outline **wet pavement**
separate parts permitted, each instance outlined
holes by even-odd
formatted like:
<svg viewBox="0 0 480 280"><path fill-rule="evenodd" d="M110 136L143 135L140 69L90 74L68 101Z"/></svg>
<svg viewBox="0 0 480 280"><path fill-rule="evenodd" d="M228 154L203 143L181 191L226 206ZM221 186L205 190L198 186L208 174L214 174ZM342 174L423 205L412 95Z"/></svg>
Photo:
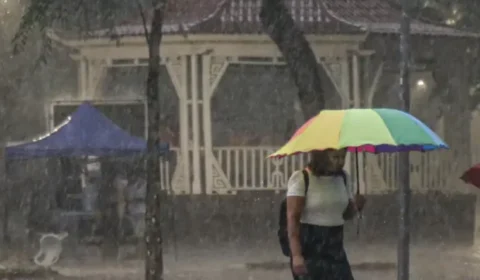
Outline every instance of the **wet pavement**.
<svg viewBox="0 0 480 280"><path fill-rule="evenodd" d="M277 252L278 248L269 246L250 248L233 246L212 249L180 248L176 260L172 254L167 252L165 258L165 279L180 280L282 280L292 279L286 264L286 259ZM480 279L480 258L475 257L475 250L466 246L413 245L411 255L411 279L419 280L448 279L454 280L465 279ZM395 263L396 259L396 249L394 244L372 245L348 245L347 249L356 280L375 280L396 279ZM75 264L71 261L64 261L57 268L61 274L79 279L143 279L143 263L139 261L126 261L119 263L101 263L91 259L80 264Z"/></svg>

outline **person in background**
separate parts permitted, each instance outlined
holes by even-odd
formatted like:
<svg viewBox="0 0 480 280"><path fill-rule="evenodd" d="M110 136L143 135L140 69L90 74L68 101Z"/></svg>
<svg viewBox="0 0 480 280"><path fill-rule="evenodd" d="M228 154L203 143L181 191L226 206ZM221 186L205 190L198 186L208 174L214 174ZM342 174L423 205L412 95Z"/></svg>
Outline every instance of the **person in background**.
<svg viewBox="0 0 480 280"><path fill-rule="evenodd" d="M89 177L85 179L85 185L83 191L83 205L84 211L89 213L93 213L97 210L98 189L96 178Z"/></svg>
<svg viewBox="0 0 480 280"><path fill-rule="evenodd" d="M118 229L120 234L120 238L125 238L131 234L131 226L129 223L127 216L127 206L128 202L127 193L128 181L126 177L122 174L118 174L115 178L113 184L116 190L115 193L116 195L115 202L117 214L119 224L118 225Z"/></svg>
<svg viewBox="0 0 480 280"><path fill-rule="evenodd" d="M344 248L343 237L343 228L345 220L352 219L358 211L362 209L365 203L365 198L359 194L354 198L347 184L348 180L343 168L345 162L346 150L327 150L325 151L315 151L311 153L311 160L307 167L308 177L308 188L306 188L303 171L296 171L288 181L287 202L287 220L288 236L291 255L291 266L294 280L354 280Z"/></svg>
<svg viewBox="0 0 480 280"><path fill-rule="evenodd" d="M176 126L173 120L173 118L162 114L161 119L161 124L159 132L159 137L161 142L164 143L168 143L172 146L174 147L178 147L179 143L179 136L178 131L176 128L179 126Z"/></svg>
<svg viewBox="0 0 480 280"><path fill-rule="evenodd" d="M144 217L146 210L145 198L146 196L146 181L140 176L138 174L132 173L128 181L127 200L128 207L127 211L129 216L132 221L134 229L134 234L138 237L142 237L144 233L145 229L145 221Z"/></svg>

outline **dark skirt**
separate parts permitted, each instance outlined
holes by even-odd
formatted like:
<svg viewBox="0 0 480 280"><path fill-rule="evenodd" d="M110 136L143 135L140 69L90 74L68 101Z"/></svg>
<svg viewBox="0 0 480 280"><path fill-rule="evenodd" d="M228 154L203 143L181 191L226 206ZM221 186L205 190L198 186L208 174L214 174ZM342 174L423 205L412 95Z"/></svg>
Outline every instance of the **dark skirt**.
<svg viewBox="0 0 480 280"><path fill-rule="evenodd" d="M327 227L302 224L301 231L303 251L303 255L305 259L308 274L300 277L294 275L294 280L354 280L349 262L344 249L343 238L343 226Z"/></svg>

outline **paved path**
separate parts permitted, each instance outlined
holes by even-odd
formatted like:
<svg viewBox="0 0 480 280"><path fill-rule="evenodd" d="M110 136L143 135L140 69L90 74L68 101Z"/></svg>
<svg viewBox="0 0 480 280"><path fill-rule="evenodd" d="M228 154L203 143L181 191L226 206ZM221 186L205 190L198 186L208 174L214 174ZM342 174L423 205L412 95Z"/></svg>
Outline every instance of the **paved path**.
<svg viewBox="0 0 480 280"><path fill-rule="evenodd" d="M237 247L211 249L181 248L178 253L178 258L176 262L172 254L167 253L165 259L165 280L284 280L291 279L289 271L284 264L286 260L279 254L274 246L266 246L257 248ZM451 246L425 245L421 246L412 246L411 259L411 266L412 280L439 280L443 279L458 280L480 279L480 258L475 257L475 251L467 247ZM351 263L354 268L354 274L357 280L383 280L396 278L396 270L392 265L396 260L396 249L394 245L348 245L347 249ZM143 264L139 261L130 261L119 264L102 264L96 263L90 263L76 264L65 262L57 268L62 274L90 279L143 279Z"/></svg>

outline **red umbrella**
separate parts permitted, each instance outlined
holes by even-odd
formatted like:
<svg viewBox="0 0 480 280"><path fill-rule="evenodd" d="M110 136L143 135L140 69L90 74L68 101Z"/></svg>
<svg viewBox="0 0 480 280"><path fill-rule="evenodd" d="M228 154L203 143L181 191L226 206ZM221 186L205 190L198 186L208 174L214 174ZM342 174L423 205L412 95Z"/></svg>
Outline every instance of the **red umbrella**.
<svg viewBox="0 0 480 280"><path fill-rule="evenodd" d="M466 171L460 178L466 183L471 184L478 188L480 188L480 164L477 164Z"/></svg>

